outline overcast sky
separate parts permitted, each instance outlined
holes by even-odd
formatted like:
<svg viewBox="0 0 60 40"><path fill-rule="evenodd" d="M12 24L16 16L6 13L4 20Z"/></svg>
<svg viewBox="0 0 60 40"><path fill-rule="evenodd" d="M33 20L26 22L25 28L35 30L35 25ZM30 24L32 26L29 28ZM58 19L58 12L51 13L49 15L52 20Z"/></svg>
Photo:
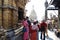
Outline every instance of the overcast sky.
<svg viewBox="0 0 60 40"><path fill-rule="evenodd" d="M45 0L29 0L31 1L26 4L26 8L25 9L27 10L26 14L27 12L27 16L29 16L33 8L34 10L35 10L37 15L37 19L41 21L43 18L44 20L45 10L45 4L44 6ZM48 4L50 1L51 0L48 0ZM34 5L34 8L33 7ZM49 13L50 13L50 12L49 11Z"/></svg>

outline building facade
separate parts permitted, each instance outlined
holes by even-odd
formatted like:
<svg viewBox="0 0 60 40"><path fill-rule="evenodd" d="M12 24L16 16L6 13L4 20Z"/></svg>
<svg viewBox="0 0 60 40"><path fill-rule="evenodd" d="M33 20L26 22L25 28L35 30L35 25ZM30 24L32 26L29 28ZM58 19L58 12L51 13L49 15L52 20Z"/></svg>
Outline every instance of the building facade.
<svg viewBox="0 0 60 40"><path fill-rule="evenodd" d="M0 0L0 26L3 26L3 28L8 29L12 26L16 25L18 22L19 19L20 21L21 17L25 17L24 16L24 12L25 6L27 2L27 0ZM21 16L21 15L22 15L23 16Z"/></svg>

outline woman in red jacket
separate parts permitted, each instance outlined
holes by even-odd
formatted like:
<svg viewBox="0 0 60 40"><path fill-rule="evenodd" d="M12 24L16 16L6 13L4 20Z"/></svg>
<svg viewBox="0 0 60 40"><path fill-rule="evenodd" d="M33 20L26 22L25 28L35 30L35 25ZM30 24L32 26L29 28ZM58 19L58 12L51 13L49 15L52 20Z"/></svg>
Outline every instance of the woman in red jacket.
<svg viewBox="0 0 60 40"><path fill-rule="evenodd" d="M31 32L30 39L33 40L37 40L37 30L39 30L38 25L37 27L36 23L35 21L31 27L31 31L29 32Z"/></svg>
<svg viewBox="0 0 60 40"><path fill-rule="evenodd" d="M40 25L41 27L41 40L42 38L42 33L44 36L43 40L45 40L45 33L47 30L47 22L46 24L44 19Z"/></svg>

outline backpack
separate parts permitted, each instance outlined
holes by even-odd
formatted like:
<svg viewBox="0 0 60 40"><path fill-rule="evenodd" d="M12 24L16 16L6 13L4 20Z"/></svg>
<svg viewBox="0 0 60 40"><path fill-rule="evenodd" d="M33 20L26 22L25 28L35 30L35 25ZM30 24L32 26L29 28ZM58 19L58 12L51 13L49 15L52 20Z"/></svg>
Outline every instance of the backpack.
<svg viewBox="0 0 60 40"><path fill-rule="evenodd" d="M32 30L37 30L38 28L38 26L36 25L32 25Z"/></svg>

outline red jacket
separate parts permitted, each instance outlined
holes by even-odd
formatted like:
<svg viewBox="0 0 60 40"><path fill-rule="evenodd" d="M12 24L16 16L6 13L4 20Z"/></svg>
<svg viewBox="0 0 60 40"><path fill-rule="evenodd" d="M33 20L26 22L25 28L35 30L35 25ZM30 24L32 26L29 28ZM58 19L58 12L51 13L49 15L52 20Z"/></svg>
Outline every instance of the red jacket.
<svg viewBox="0 0 60 40"><path fill-rule="evenodd" d="M29 30L29 34L30 33L36 32L36 30L32 30L32 26L30 26Z"/></svg>
<svg viewBox="0 0 60 40"><path fill-rule="evenodd" d="M47 23L43 22L40 24L40 27L44 26L46 28L47 27Z"/></svg>

